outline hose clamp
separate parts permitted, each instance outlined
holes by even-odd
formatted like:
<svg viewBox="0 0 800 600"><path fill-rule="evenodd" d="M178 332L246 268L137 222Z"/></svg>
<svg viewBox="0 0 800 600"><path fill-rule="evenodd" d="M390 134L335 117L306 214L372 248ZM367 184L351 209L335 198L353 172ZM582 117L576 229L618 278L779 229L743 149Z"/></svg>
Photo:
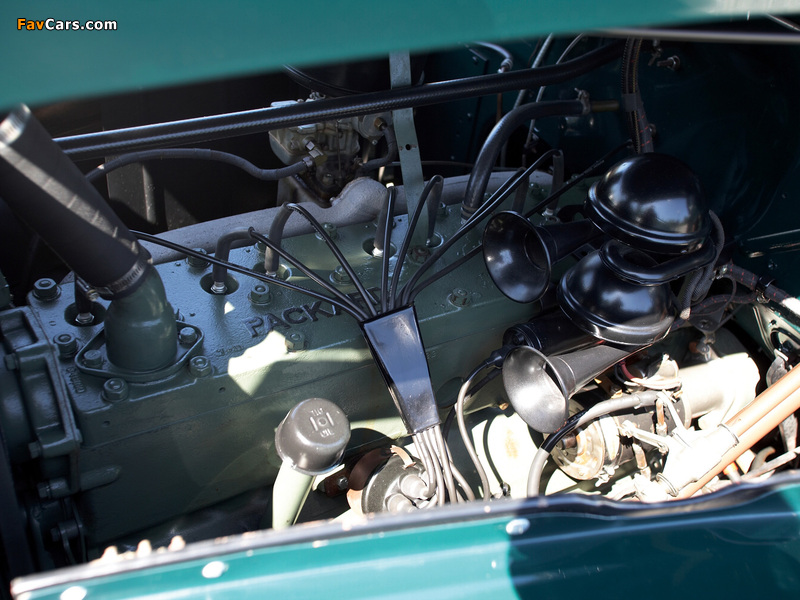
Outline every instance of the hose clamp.
<svg viewBox="0 0 800 600"><path fill-rule="evenodd" d="M147 272L151 265L151 258L149 254L138 242L136 245L137 259L125 275L114 281L105 285L94 285L94 288L101 297L108 300L111 300L127 296L134 292L144 280Z"/></svg>

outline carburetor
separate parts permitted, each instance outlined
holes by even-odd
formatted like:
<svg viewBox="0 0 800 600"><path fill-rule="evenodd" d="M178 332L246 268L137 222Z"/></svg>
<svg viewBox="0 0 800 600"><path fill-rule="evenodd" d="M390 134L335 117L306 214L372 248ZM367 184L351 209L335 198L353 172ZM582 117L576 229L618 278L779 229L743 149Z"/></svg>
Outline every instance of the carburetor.
<svg viewBox="0 0 800 600"><path fill-rule="evenodd" d="M327 199L341 191L345 184L353 179L357 172L363 166L358 156L361 149L360 137L367 142L366 153L387 134L387 156L391 157L396 151L393 133L389 129L392 122L390 113L382 113L332 121L325 121L269 131L270 145L274 153L283 163L290 165L309 155L313 158L316 168L313 175L308 175L304 180L319 197ZM277 108L298 105L301 101L290 100L273 102L270 107ZM318 96L313 95L306 103L313 102Z"/></svg>

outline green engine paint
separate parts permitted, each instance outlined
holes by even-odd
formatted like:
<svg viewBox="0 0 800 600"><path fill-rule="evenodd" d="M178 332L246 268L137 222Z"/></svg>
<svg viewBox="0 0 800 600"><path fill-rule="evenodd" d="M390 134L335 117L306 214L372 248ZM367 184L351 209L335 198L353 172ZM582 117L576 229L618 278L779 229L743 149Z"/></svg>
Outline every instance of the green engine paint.
<svg viewBox="0 0 800 600"><path fill-rule="evenodd" d="M109 363L86 365L87 352L102 341L102 324L82 328L69 323L71 286L64 286L56 300L42 301L30 295L30 307L7 314L0 324L6 343L6 361L22 361L35 350L40 365L29 374L20 368L22 395L3 390L1 416L5 430L14 430L12 453L20 464L30 457L43 458L42 506L64 497L73 499L90 548L100 547L122 536L272 483L281 464L273 446L274 430L291 407L308 397L325 397L342 407L352 423L350 454L382 437L397 438L405 431L355 320L329 305L270 283L267 295L257 280L229 273L230 293L218 296L207 292L210 267L198 268L181 259L156 266L178 320L200 332L199 341L177 352L178 369L168 369L160 378L129 376ZM496 289L478 257L419 294L416 305L437 400L443 408L454 402L454 384L499 344L506 327L532 317L536 308L507 301ZM366 253L376 230L373 223L338 228L336 242L368 287L378 291L381 260ZM336 283L335 260L315 234L286 240L285 247L326 279ZM231 261L263 272L263 256L254 246L231 251ZM458 227L458 207L450 207L436 230L445 239ZM78 354L59 358L56 337L66 334L78 338ZM478 231L452 250L452 261L475 246ZM111 378L126 380L125 393L103 392L103 385ZM393 244L399 248L407 217L398 217L393 234ZM310 287L314 284L288 266L292 283ZM14 314L26 321L15 326L27 336L14 338L10 323ZM467 290L467 303L451 301L454 288ZM149 349L135 344L127 350L134 361ZM345 293L356 295L354 285L336 284ZM45 518L42 527L56 526ZM416 267L409 258L408 272Z"/></svg>

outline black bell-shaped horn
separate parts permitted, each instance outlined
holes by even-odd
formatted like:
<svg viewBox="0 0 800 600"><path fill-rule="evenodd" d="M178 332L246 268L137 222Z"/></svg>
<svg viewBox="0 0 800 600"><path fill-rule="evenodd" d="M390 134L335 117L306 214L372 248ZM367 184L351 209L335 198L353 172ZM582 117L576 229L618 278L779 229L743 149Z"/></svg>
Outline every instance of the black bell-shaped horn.
<svg viewBox="0 0 800 600"><path fill-rule="evenodd" d="M514 409L531 428L542 433L553 433L563 426L568 416L568 401L571 396L594 378L638 349L621 349L607 344L558 356L549 357L530 347L517 347L506 357L503 367L503 382L508 397Z"/></svg>
<svg viewBox="0 0 800 600"><path fill-rule="evenodd" d="M589 221L583 220L572 223L541 226L535 226L519 214L512 212L501 212L493 217L486 226L483 237L483 250L486 267L492 279L501 292L512 300L522 303L532 302L542 297L550 282L552 265L576 250L601 232Z"/></svg>
<svg viewBox="0 0 800 600"><path fill-rule="evenodd" d="M706 203L698 178L687 165L670 156L654 153L647 153L625 159L615 165L590 188L586 204L589 218L601 229L612 237L643 251L664 254L681 254L698 250L710 234L711 224Z"/></svg>
<svg viewBox="0 0 800 600"><path fill-rule="evenodd" d="M558 300L562 309L578 327L596 337L615 344L638 346L650 344L666 336L674 320L671 291L668 284L642 285L622 277L602 261L600 251L594 251L582 259L564 274L558 286ZM627 260L643 269L656 266L655 259L644 253L630 248L626 255Z"/></svg>

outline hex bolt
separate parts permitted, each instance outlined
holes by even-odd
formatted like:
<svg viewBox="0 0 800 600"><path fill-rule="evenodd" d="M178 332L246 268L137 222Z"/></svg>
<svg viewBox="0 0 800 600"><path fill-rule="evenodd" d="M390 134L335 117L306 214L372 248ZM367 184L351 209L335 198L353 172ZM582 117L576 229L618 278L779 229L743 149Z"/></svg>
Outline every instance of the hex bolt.
<svg viewBox="0 0 800 600"><path fill-rule="evenodd" d="M286 348L290 352L296 352L304 349L306 342L304 334L300 332L292 332L287 335L285 339Z"/></svg>
<svg viewBox="0 0 800 600"><path fill-rule="evenodd" d="M424 246L419 245L411 248L409 253L409 257L411 261L417 264L422 264L430 255L430 250Z"/></svg>
<svg viewBox="0 0 800 600"><path fill-rule="evenodd" d="M264 283L257 283L253 285L249 294L250 301L255 305L266 305L270 303L272 296L268 285Z"/></svg>
<svg viewBox="0 0 800 600"><path fill-rule="evenodd" d="M70 495L70 490L69 485L66 479L59 477L37 484L37 493L41 499L56 499L66 497Z"/></svg>
<svg viewBox="0 0 800 600"><path fill-rule="evenodd" d="M46 483L41 483L37 484L37 492L40 499L51 499L52 495L49 484L45 482Z"/></svg>
<svg viewBox="0 0 800 600"><path fill-rule="evenodd" d="M86 367L94 369L98 369L102 367L104 362L104 357L102 352L98 350L89 350L84 354L83 358L83 362Z"/></svg>
<svg viewBox="0 0 800 600"><path fill-rule="evenodd" d="M562 439L560 443L561 443L562 448L567 450L575 448L578 446L578 439L575 433L565 435Z"/></svg>
<svg viewBox="0 0 800 600"><path fill-rule="evenodd" d="M41 457L43 453L43 448L41 443L37 441L29 443L28 448L31 459L35 459Z"/></svg>
<svg viewBox="0 0 800 600"><path fill-rule="evenodd" d="M104 382L102 396L107 402L119 402L127 400L129 397L129 387L126 381L120 378L111 378Z"/></svg>
<svg viewBox="0 0 800 600"><path fill-rule="evenodd" d="M322 224L323 229L328 235L332 239L338 239L338 231L337 226L331 223L327 222Z"/></svg>
<svg viewBox="0 0 800 600"><path fill-rule="evenodd" d="M54 342L58 350L59 358L68 358L74 355L77 351L77 346L78 346L76 338L72 335L68 333L62 333L54 337Z"/></svg>
<svg viewBox="0 0 800 600"><path fill-rule="evenodd" d="M196 356L191 359L188 366L189 371L193 376L198 378L210 375L212 371L211 362L206 356Z"/></svg>
<svg viewBox="0 0 800 600"><path fill-rule="evenodd" d="M343 267L340 265L335 268L331 276L332 282L339 284L350 284L352 280Z"/></svg>
<svg viewBox="0 0 800 600"><path fill-rule="evenodd" d="M196 269L204 269L210 265L208 261L198 257L190 255L187 260L189 266ZM202 248L194 248L195 252L202 254L208 254L206 250Z"/></svg>
<svg viewBox="0 0 800 600"><path fill-rule="evenodd" d="M468 291L462 288L455 288L450 295L448 299L451 304L455 306L466 306L469 302L469 295Z"/></svg>
<svg viewBox="0 0 800 600"><path fill-rule="evenodd" d="M33 294L38 300L45 301L50 301L58 297L60 293L59 289L55 281L49 278L43 278L38 280L34 284Z"/></svg>
<svg viewBox="0 0 800 600"><path fill-rule="evenodd" d="M12 371L17 370L19 366L18 359L16 353L12 353L4 356L4 365L8 371Z"/></svg>
<svg viewBox="0 0 800 600"><path fill-rule="evenodd" d="M339 491L344 491L348 489L349 485L349 479L345 476L339 476L336 481L336 486Z"/></svg>
<svg viewBox="0 0 800 600"><path fill-rule="evenodd" d="M266 248L266 244L260 241L257 241L254 247L259 254L265 254Z"/></svg>
<svg viewBox="0 0 800 600"><path fill-rule="evenodd" d="M197 341L198 337L197 331L191 327L184 327L179 330L178 339L179 343L184 346L191 346Z"/></svg>
<svg viewBox="0 0 800 600"><path fill-rule="evenodd" d="M93 323L95 319L94 315L90 312L83 313L79 313L75 318L75 322L79 325L89 325Z"/></svg>
<svg viewBox="0 0 800 600"><path fill-rule="evenodd" d="M324 222L326 223L322 223L322 227L325 232L330 238L334 240L338 238L338 231L337 226L328 222ZM323 236L319 233L314 234L319 240L323 240Z"/></svg>

